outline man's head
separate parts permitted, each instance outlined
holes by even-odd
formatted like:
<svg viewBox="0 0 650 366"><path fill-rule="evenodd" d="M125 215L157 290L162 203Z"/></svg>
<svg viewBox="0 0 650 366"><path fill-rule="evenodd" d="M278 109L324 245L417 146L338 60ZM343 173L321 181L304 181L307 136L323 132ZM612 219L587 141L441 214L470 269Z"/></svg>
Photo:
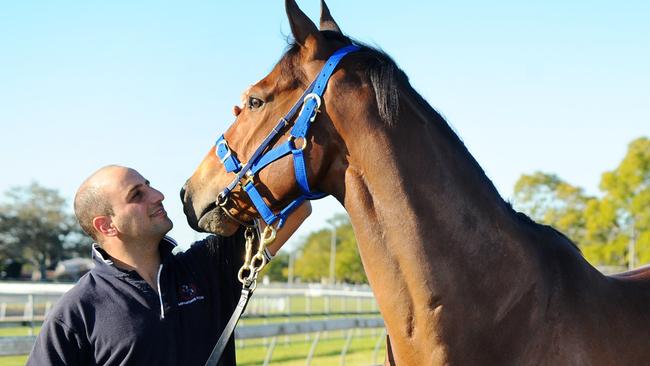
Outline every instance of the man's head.
<svg viewBox="0 0 650 366"><path fill-rule="evenodd" d="M162 205L164 197L160 192L150 186L148 181L133 169L115 165L111 165L102 168L85 180L77 191L74 202L75 214L82 228L101 245L110 240L117 239L123 242L150 240L160 240L172 227L172 223Z"/></svg>

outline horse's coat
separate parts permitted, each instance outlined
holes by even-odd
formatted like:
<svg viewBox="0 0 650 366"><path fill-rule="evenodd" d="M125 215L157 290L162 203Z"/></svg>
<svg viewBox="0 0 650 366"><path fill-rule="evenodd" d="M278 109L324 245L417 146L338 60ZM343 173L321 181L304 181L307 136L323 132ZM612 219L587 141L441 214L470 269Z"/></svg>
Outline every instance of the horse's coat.
<svg viewBox="0 0 650 366"><path fill-rule="evenodd" d="M405 75L382 53L365 46L362 51L346 57L332 77L324 95L321 110L312 128L307 152L309 185L332 195L345 206L354 227L362 260L389 334L387 363L402 365L638 365L650 363L650 271L644 269L608 278L589 265L571 241L550 227L539 225L510 208L445 121L410 85ZM247 103L225 135L240 160L246 161L269 129L285 113L334 50L348 44L323 2L320 32L292 0L285 1L295 43L267 77L251 87L247 95L264 103ZM181 193L190 226L200 230L230 234L238 227L214 205L215 197L230 180L211 150ZM258 174L257 186L272 208L277 208L299 195L290 158L284 158ZM256 215L249 202L235 191L227 209L240 219L247 220Z"/></svg>

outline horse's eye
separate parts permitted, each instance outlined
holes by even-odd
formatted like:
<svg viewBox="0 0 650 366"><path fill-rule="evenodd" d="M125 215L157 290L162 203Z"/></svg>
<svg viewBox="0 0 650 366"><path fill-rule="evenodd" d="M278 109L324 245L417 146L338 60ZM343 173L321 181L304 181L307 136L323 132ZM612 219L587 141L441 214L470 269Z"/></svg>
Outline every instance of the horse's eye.
<svg viewBox="0 0 650 366"><path fill-rule="evenodd" d="M264 103L265 102L260 99L255 97L249 96L247 104L249 109L251 110L255 110L261 108Z"/></svg>

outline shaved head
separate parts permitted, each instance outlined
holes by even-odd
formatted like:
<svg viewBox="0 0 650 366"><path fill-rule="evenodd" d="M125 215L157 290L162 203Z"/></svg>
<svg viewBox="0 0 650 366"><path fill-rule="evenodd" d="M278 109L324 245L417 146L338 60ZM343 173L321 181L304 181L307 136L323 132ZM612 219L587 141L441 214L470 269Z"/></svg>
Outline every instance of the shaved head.
<svg viewBox="0 0 650 366"><path fill-rule="evenodd" d="M114 214L104 188L107 180L111 173L117 170L123 170L128 168L116 165L109 165L100 169L94 173L83 182L77 191L74 201L74 209L77 220L84 231L95 240L98 240L96 231L92 222L95 217L100 216L111 216Z"/></svg>

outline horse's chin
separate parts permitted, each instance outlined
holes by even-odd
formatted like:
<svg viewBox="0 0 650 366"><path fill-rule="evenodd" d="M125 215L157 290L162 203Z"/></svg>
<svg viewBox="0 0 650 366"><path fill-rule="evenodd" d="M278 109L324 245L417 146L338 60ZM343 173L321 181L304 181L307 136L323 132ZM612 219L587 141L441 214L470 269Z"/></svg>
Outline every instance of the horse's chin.
<svg viewBox="0 0 650 366"><path fill-rule="evenodd" d="M204 214L199 220L197 224L200 229L205 232L208 232L223 236L231 236L237 231L240 225L224 215L220 208L217 207L212 210Z"/></svg>

